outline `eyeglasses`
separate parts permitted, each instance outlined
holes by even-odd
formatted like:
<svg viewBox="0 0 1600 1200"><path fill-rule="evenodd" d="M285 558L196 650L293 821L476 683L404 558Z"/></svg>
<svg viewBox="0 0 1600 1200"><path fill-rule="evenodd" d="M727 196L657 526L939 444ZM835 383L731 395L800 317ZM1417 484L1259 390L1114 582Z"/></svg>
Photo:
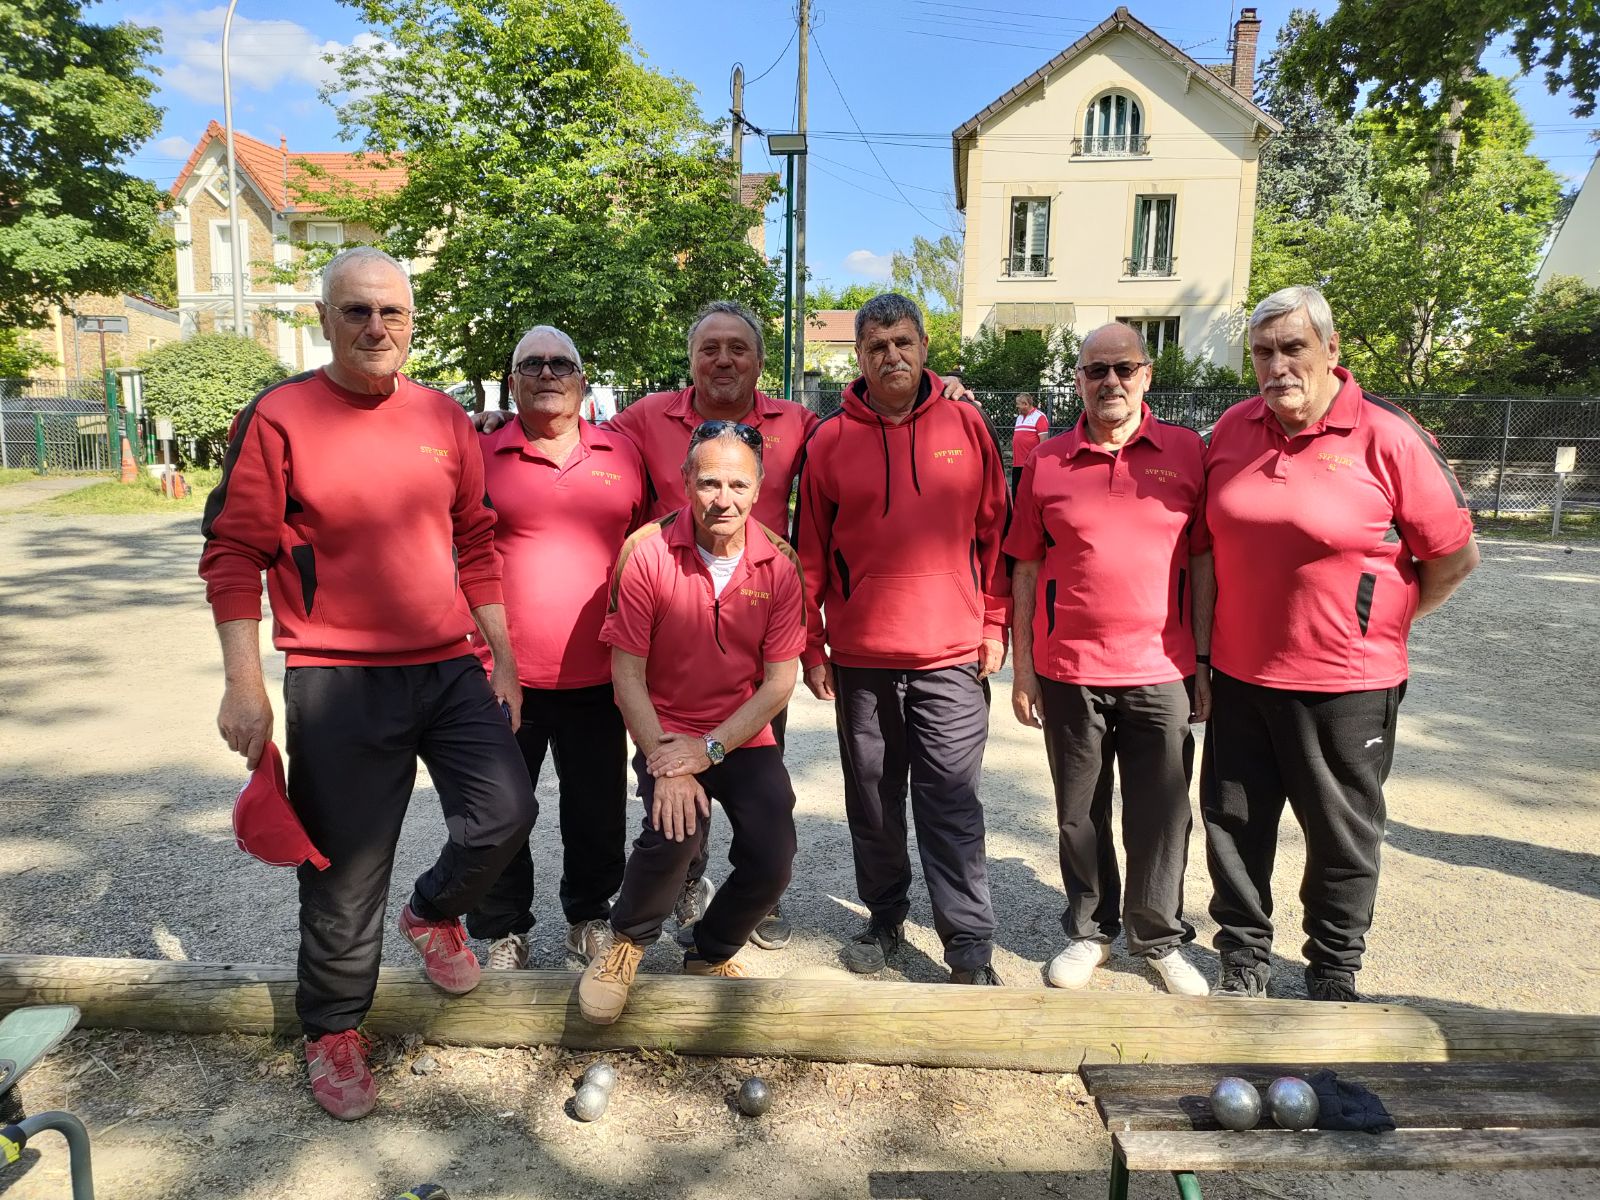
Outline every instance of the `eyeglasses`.
<svg viewBox="0 0 1600 1200"><path fill-rule="evenodd" d="M1081 365L1077 369L1092 381L1104 380L1113 369L1122 381L1130 380L1139 370L1150 364L1146 361L1122 361L1115 364L1096 363L1085 366Z"/></svg>
<svg viewBox="0 0 1600 1200"><path fill-rule="evenodd" d="M365 326L376 311L385 327L391 330L404 330L411 322L414 309L398 306L385 306L378 308L365 304L339 305L328 303L327 308L338 313L344 322L352 326Z"/></svg>
<svg viewBox="0 0 1600 1200"><path fill-rule="evenodd" d="M514 370L517 374L530 378L538 378L544 370L548 369L553 378L562 379L571 376L579 369L578 364L571 359L562 356L548 358L533 356L524 359L515 364Z"/></svg>
<svg viewBox="0 0 1600 1200"><path fill-rule="evenodd" d="M736 437L760 457L764 447L764 439L757 429L739 422L718 419L705 421L694 429L690 440L693 445L716 438L731 429Z"/></svg>

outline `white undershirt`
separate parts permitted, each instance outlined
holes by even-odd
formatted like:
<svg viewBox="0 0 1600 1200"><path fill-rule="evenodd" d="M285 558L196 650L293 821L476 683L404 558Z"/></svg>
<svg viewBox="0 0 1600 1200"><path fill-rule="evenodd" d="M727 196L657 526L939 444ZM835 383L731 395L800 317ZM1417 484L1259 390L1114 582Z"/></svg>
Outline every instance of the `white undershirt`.
<svg viewBox="0 0 1600 1200"><path fill-rule="evenodd" d="M715 556L697 544L695 548L707 566L713 580L714 596L718 599L732 577L737 566L742 558L742 551L728 557Z"/></svg>

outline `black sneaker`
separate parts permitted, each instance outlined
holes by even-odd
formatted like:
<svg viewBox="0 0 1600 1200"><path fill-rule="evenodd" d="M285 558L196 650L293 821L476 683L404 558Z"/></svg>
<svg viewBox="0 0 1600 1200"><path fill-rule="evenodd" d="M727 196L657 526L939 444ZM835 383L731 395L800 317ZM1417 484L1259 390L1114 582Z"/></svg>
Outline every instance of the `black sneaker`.
<svg viewBox="0 0 1600 1200"><path fill-rule="evenodd" d="M753 932L750 939L756 946L765 950L778 950L784 948L790 942L792 935L792 926L781 914L778 906L775 907L764 917Z"/></svg>
<svg viewBox="0 0 1600 1200"><path fill-rule="evenodd" d="M1346 971L1308 967L1305 972L1305 981L1308 999L1315 1001L1358 1003L1362 1000L1354 985L1354 973Z"/></svg>
<svg viewBox="0 0 1600 1200"><path fill-rule="evenodd" d="M950 981L952 984L990 986L1004 986L991 965L987 964L970 970L952 969Z"/></svg>
<svg viewBox="0 0 1600 1200"><path fill-rule="evenodd" d="M903 925L891 925L873 918L865 929L841 950L841 958L847 968L854 973L870 974L882 971L890 958L899 950L903 939Z"/></svg>
<svg viewBox="0 0 1600 1200"><path fill-rule="evenodd" d="M1249 958L1224 955L1222 959L1218 982L1210 994L1214 996L1249 998L1266 998L1270 967Z"/></svg>

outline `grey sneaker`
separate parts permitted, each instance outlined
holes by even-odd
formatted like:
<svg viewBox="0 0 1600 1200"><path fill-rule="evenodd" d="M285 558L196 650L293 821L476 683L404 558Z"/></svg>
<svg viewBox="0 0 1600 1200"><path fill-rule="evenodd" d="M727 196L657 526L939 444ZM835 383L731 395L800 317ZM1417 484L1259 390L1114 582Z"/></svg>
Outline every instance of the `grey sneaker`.
<svg viewBox="0 0 1600 1200"><path fill-rule="evenodd" d="M569 956L582 961L585 966L591 961L605 956L614 941L614 933L609 920L594 918L571 925L565 941L565 948Z"/></svg>
<svg viewBox="0 0 1600 1200"><path fill-rule="evenodd" d="M1354 985L1354 974L1346 971L1308 967L1305 972L1305 982L1308 998L1313 1001L1359 1003L1361 999Z"/></svg>
<svg viewBox="0 0 1600 1200"><path fill-rule="evenodd" d="M884 970L888 960L898 951L903 941L903 925L891 925L873 918L864 930L841 949L841 959L850 971L860 974L871 974Z"/></svg>
<svg viewBox="0 0 1600 1200"><path fill-rule="evenodd" d="M709 878L704 877L694 880L686 880L682 890L674 908L674 916L680 928L685 929L691 927L703 918L715 894L715 886Z"/></svg>
<svg viewBox="0 0 1600 1200"><path fill-rule="evenodd" d="M1270 967L1264 963L1259 963L1250 958L1224 954L1222 958L1218 982L1211 992L1213 996L1248 998L1265 998L1268 994L1267 986L1270 976Z"/></svg>
<svg viewBox="0 0 1600 1200"><path fill-rule="evenodd" d="M782 916L778 906L774 906L772 910L764 917L752 933L750 940L758 947L767 950L778 950L787 946L792 937L792 928L789 922Z"/></svg>
<svg viewBox="0 0 1600 1200"><path fill-rule="evenodd" d="M991 965L986 964L970 970L960 969L952 969L950 983L960 985L1005 986Z"/></svg>
<svg viewBox="0 0 1600 1200"><path fill-rule="evenodd" d="M486 967L490 970L521 970L527 967L529 956L528 946L524 935L515 933L496 940L491 944L486 959Z"/></svg>

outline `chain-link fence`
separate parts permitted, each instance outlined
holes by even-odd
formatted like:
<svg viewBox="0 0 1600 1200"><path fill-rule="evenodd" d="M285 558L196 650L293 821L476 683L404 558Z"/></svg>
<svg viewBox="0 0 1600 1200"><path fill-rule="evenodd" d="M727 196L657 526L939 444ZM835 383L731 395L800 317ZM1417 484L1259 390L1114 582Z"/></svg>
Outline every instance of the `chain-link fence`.
<svg viewBox="0 0 1600 1200"><path fill-rule="evenodd" d="M112 383L117 402L114 411L107 404L107 382L99 377L60 380L0 380L0 468L68 472L115 471L121 462L121 439L126 435L136 462L153 461L151 453L153 422L142 413L135 417L124 405L126 379Z"/></svg>

